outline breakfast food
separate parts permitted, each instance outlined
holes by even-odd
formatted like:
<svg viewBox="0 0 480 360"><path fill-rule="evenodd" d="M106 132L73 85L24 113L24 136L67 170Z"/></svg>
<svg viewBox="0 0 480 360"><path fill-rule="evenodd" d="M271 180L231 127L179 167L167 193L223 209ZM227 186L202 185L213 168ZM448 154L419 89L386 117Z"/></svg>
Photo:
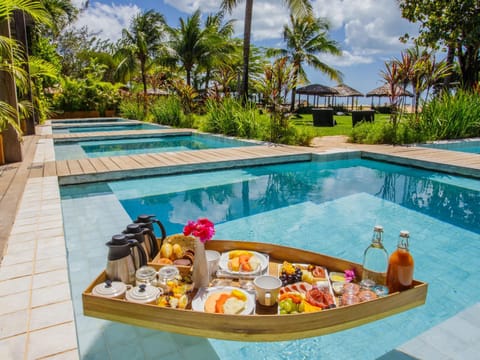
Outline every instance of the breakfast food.
<svg viewBox="0 0 480 360"><path fill-rule="evenodd" d="M239 290L235 289L227 292L217 292L209 295L204 304L204 308L205 312L211 313L234 314L240 314L245 308L247 299L245 294Z"/></svg>
<svg viewBox="0 0 480 360"><path fill-rule="evenodd" d="M260 262L253 252L248 251L244 250L235 250L229 252L228 268L230 271L241 272L253 272L257 270L260 266Z"/></svg>

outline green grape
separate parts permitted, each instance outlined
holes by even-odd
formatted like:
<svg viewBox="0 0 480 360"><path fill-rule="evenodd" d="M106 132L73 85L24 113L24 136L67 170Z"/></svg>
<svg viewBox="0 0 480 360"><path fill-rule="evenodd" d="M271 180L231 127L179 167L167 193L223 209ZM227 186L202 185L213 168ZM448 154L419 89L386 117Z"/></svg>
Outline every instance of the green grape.
<svg viewBox="0 0 480 360"><path fill-rule="evenodd" d="M303 311L304 313L305 305L303 301L302 301L298 306L298 312L302 313Z"/></svg>

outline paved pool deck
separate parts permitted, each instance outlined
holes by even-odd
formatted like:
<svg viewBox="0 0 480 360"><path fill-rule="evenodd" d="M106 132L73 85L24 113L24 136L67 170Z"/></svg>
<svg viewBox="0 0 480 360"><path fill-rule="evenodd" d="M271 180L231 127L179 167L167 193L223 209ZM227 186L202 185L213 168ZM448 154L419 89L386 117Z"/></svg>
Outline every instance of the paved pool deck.
<svg viewBox="0 0 480 360"><path fill-rule="evenodd" d="M329 155L347 151L361 151L363 156L379 160L387 156L401 164L413 164L420 167L434 166L435 170L450 172L458 171L475 178L480 178L480 155L463 156L442 150L384 146L361 146L345 143L343 138L334 137L319 139L312 148L277 146L259 146L246 152L229 149L193 151L164 155L161 160L151 157L147 160L141 158L111 159L119 169L112 170L107 167L99 169L72 163L62 167L54 161L53 143L47 127L38 127L37 135L25 137L24 162L0 166L0 254L2 258L0 266L0 359L79 359L78 347L68 272L59 188L60 183L80 181L89 177L105 178L123 176L124 172L142 172L147 168L155 174L162 168L167 172L183 166L185 171L195 164L215 168L232 161L254 162L277 161L290 156L292 160L316 153ZM480 302L381 357L381 359L477 359L480 352Z"/></svg>

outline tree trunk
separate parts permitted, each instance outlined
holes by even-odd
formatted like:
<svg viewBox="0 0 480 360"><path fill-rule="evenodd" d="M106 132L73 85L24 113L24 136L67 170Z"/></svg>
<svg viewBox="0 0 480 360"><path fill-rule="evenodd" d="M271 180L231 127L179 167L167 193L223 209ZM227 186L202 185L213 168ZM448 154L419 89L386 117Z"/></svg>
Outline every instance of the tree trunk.
<svg viewBox="0 0 480 360"><path fill-rule="evenodd" d="M14 11L15 39L23 45L24 51L24 61L23 67L27 75L27 92L22 99L28 100L33 106L33 100L30 73L29 62L28 58L29 54L29 46L27 36L27 31L26 24L25 13L17 10L18 11ZM32 112L25 120L25 128L24 130L26 135L35 135L35 114L34 107L32 107Z"/></svg>
<svg viewBox="0 0 480 360"><path fill-rule="evenodd" d="M243 75L241 87L239 93L243 103L247 103L246 102L248 98L249 70L250 44L251 30L251 25L253 13L253 0L246 0L244 32L243 49Z"/></svg>
<svg viewBox="0 0 480 360"><path fill-rule="evenodd" d="M6 130L2 131L5 161L9 163L22 161L22 151L21 140L15 129L8 123ZM18 124L18 111L17 96L15 80L12 74L9 72L2 71L0 74L0 101L3 101L12 106L16 111L16 118L15 120ZM0 35L10 38L11 37L9 20L0 21ZM10 59L5 59L12 65L13 60L10 56Z"/></svg>

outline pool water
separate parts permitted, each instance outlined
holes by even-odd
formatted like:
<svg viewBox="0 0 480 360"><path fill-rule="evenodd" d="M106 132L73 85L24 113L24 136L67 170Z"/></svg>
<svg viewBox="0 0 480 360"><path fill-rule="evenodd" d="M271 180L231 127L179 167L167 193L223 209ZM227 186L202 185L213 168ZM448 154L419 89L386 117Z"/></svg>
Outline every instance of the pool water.
<svg viewBox="0 0 480 360"><path fill-rule="evenodd" d="M480 140L465 140L463 141L455 141L441 142L429 144L425 144L419 145L423 147L435 148L454 151L472 153L480 154Z"/></svg>
<svg viewBox="0 0 480 360"><path fill-rule="evenodd" d="M113 131L148 130L157 130L164 129L167 127L153 124L145 124L131 123L133 124L113 125L109 124L93 126L86 126L64 127L65 126L57 127L53 127L52 130L54 134L71 133L97 132L109 132Z"/></svg>
<svg viewBox="0 0 480 360"><path fill-rule="evenodd" d="M61 192L70 275L81 357L127 359L134 354L139 358L163 357L173 359L199 358L204 359L231 359L233 353L236 357L256 359L375 359L477 302L480 297L480 273L476 266L469 266L480 254L480 182L476 180L360 159L326 162L318 161L139 179L62 187ZM415 278L429 283L427 301L424 306L350 330L315 338L271 343L248 343L199 338L154 331L82 316L81 293L105 267L107 250L105 243L141 213L156 214L170 233L179 232L188 220L206 216L216 224L216 239L244 239L281 244L315 251L361 263L364 249L369 245L374 224L382 224L385 230L385 246L390 253L394 251L400 230L409 230L411 235L410 249L415 259Z"/></svg>
<svg viewBox="0 0 480 360"><path fill-rule="evenodd" d="M111 139L71 142L55 142L55 152L56 160L60 160L102 157L151 153L174 152L189 150L197 150L215 148L221 148L256 145L255 143L231 139L223 137L200 134L190 134L192 135L170 136L162 136L143 138L135 138Z"/></svg>

